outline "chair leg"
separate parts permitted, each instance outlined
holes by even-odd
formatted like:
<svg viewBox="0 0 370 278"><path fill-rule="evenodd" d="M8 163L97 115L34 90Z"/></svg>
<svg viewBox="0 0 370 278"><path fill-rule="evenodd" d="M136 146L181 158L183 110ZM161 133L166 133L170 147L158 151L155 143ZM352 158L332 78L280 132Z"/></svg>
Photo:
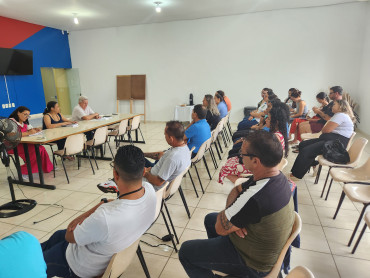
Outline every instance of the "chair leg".
<svg viewBox="0 0 370 278"><path fill-rule="evenodd" d="M170 235L171 235L171 233L170 229L168 225L168 223L166 219L165 214L164 215L163 211L161 211L162 216L164 220L167 230L169 234ZM177 253L178 251L176 245L172 236L170 236L171 238L172 243L175 251Z"/></svg>
<svg viewBox="0 0 370 278"><path fill-rule="evenodd" d="M189 209L184 195L183 190L182 191L181 184L178 189L180 195L186 211L189 219L191 218Z"/></svg>
<svg viewBox="0 0 370 278"><path fill-rule="evenodd" d="M99 170L95 154L95 149L93 145L90 149L91 153L96 165L97 169L98 170Z"/></svg>
<svg viewBox="0 0 370 278"><path fill-rule="evenodd" d="M217 145L217 143L215 140L214 144L218 155L220 161L222 159Z"/></svg>
<svg viewBox="0 0 370 278"><path fill-rule="evenodd" d="M333 217L333 219L336 219L336 217L342 204L345 197L345 193L343 190L337 207L337 208L335 213Z"/></svg>
<svg viewBox="0 0 370 278"><path fill-rule="evenodd" d="M143 136L142 132L140 128L140 127L139 125L138 130L139 130L144 143L145 143L145 140Z"/></svg>
<svg viewBox="0 0 370 278"><path fill-rule="evenodd" d="M198 171L196 166L194 163L194 165L198 179L200 183L200 186L202 190L203 195L204 194L204 190L202 184Z"/></svg>
<svg viewBox="0 0 370 278"><path fill-rule="evenodd" d="M114 158L114 156L110 145L109 142L107 142L109 149L111 153L113 160Z"/></svg>
<svg viewBox="0 0 370 278"><path fill-rule="evenodd" d="M56 161L54 153L53 154L53 169L54 179L55 177L55 171Z"/></svg>
<svg viewBox="0 0 370 278"><path fill-rule="evenodd" d="M88 157L92 170L92 171L95 176L95 173L91 160L90 156L88 151L85 153L89 156Z"/></svg>
<svg viewBox="0 0 370 278"><path fill-rule="evenodd" d="M359 226L362 220L366 210L367 206L370 205L370 203L366 204L364 204L364 206L361 212L360 217L359 217L354 230L348 243L348 246L350 246L353 240Z"/></svg>
<svg viewBox="0 0 370 278"><path fill-rule="evenodd" d="M359 236L357 241L356 242L354 247L351 253L354 254L360 242L363 235L364 234L367 227L367 224L365 223L361 232Z"/></svg>
<svg viewBox="0 0 370 278"><path fill-rule="evenodd" d="M67 180L67 181L69 185L69 180L65 166L63 159L63 157L61 157L61 159L64 170Z"/></svg>
<svg viewBox="0 0 370 278"><path fill-rule="evenodd" d="M206 169L208 173L210 180L212 180L212 179L208 166L205 158L203 154L203 160L206 167Z"/></svg>
<svg viewBox="0 0 370 278"><path fill-rule="evenodd" d="M227 125L231 136L232 138L232 131L230 123L231 122L227 122Z"/></svg>
<svg viewBox="0 0 370 278"><path fill-rule="evenodd" d="M137 254L140 262L144 271L146 278L150 278L149 270L148 270L144 257L142 253L142 251L140 247L140 245L138 245Z"/></svg>
<svg viewBox="0 0 370 278"><path fill-rule="evenodd" d="M220 149L220 152L223 153L223 152L218 136L217 138L217 142Z"/></svg>
<svg viewBox="0 0 370 278"><path fill-rule="evenodd" d="M78 168L79 171L81 164L81 160L80 156L77 156Z"/></svg>
<svg viewBox="0 0 370 278"><path fill-rule="evenodd" d="M216 160L215 155L212 148L212 145L210 145L210 149L209 149L212 160L214 165L215 169L218 169L218 165Z"/></svg>
<svg viewBox="0 0 370 278"><path fill-rule="evenodd" d="M174 226L171 218L170 215L168 208L165 201L164 202L164 206L168 217L173 231L176 239L177 244L179 244L179 240Z"/></svg>
<svg viewBox="0 0 370 278"><path fill-rule="evenodd" d="M223 130L221 130L221 133L220 131L224 144L225 148L227 148L227 144Z"/></svg>
<svg viewBox="0 0 370 278"><path fill-rule="evenodd" d="M318 171L316 177L314 184L317 184L320 177L321 172L322 168L322 165L319 165Z"/></svg>
<svg viewBox="0 0 370 278"><path fill-rule="evenodd" d="M330 171L331 167L329 167L329 170L327 175L326 178L323 188L322 192L320 197L322 198L325 191L325 190L329 176Z"/></svg>
<svg viewBox="0 0 370 278"><path fill-rule="evenodd" d="M333 182L333 178L332 177L328 188L328 190L326 195L325 202L327 200L331 187Z"/></svg>
<svg viewBox="0 0 370 278"><path fill-rule="evenodd" d="M194 190L196 194L197 198L199 198L199 196L196 189L194 182L190 173L190 170L188 170L188 173L192 183Z"/></svg>

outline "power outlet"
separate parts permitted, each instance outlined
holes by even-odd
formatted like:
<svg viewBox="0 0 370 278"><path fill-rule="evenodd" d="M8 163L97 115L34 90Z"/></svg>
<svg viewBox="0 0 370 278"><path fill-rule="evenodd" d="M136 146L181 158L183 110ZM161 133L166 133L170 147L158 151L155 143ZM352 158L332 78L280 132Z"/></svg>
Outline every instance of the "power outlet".
<svg viewBox="0 0 370 278"><path fill-rule="evenodd" d="M6 108L4 103L3 105L2 103L2 108L5 109Z"/></svg>
<svg viewBox="0 0 370 278"><path fill-rule="evenodd" d="M8 108L9 105L7 104L5 104L5 108Z"/></svg>
<svg viewBox="0 0 370 278"><path fill-rule="evenodd" d="M11 107L15 107L15 103L13 103L12 102Z"/></svg>

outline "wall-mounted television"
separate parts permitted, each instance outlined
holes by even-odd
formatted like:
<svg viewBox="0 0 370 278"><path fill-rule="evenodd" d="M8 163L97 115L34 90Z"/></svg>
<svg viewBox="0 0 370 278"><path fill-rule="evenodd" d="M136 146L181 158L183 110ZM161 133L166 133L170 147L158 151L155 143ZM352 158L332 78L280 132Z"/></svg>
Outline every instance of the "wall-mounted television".
<svg viewBox="0 0 370 278"><path fill-rule="evenodd" d="M0 75L33 75L33 51L29 50L12 49L6 48L0 48Z"/></svg>

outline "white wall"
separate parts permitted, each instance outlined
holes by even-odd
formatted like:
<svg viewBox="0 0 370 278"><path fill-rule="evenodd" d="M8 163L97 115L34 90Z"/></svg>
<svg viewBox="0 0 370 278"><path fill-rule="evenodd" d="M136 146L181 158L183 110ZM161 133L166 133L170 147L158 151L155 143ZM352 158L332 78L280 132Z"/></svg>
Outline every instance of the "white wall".
<svg viewBox="0 0 370 278"><path fill-rule="evenodd" d="M367 5L367 14L366 19L367 17L366 28L364 38L362 57L361 72L358 91L357 89L356 99L359 104L359 112L361 123L359 126L360 129L369 135L370 135L370 111L369 107L370 101L370 2Z"/></svg>
<svg viewBox="0 0 370 278"><path fill-rule="evenodd" d="M90 105L99 112L115 112L116 75L133 74L147 74L147 120L168 120L173 118L174 105L187 102L189 93L195 93L195 102L200 103L204 94L213 93L218 89L224 90L231 100L233 107L231 121L238 122L242 117L242 107L255 104L259 101L261 87L271 87L284 100L290 87L299 88L303 93L303 97L311 106L316 104L314 95L321 90L328 91L329 86L340 85L348 92L357 91L359 82L363 35L365 30L366 12L366 3L356 3L329 7L286 10L195 20L70 32L70 44L73 68L80 68L80 73L82 92L90 97ZM135 112L142 112L142 103L138 103ZM121 104L121 111L128 111L128 104Z"/></svg>

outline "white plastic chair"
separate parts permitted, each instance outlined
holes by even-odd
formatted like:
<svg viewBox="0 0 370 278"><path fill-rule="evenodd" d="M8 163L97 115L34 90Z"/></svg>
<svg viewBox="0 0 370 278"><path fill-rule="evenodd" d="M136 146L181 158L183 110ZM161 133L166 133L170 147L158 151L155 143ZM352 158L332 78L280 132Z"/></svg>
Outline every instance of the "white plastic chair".
<svg viewBox="0 0 370 278"><path fill-rule="evenodd" d="M329 170L323 188L321 196L322 197L325 191L331 168L353 168L357 166L359 161L361 158L364 149L369 140L366 139L361 137L357 139L356 139L349 149L348 150L350 160L348 164L339 164L333 163L325 159L322 155L318 156L318 161L320 165L318 171L318 175L315 182L317 184L322 167L323 166L328 166ZM333 179L332 178L329 186L325 200L327 200L331 187Z"/></svg>
<svg viewBox="0 0 370 278"><path fill-rule="evenodd" d="M124 136L127 132L128 126L128 119L123 119L118 126L118 129L116 129L108 133L108 136L109 138L113 136L115 137L116 147L117 148L119 147L121 139L122 141L124 137Z"/></svg>
<svg viewBox="0 0 370 278"><path fill-rule="evenodd" d="M93 157L94 158L97 169L99 169L98 166L95 154L95 148L99 147L102 155L103 157L103 145L107 143L108 135L108 127L106 126L96 129L95 131L93 139L90 140L86 142L86 145L91 152ZM113 159L114 159L114 156L110 146L108 142L108 144L109 148Z"/></svg>
<svg viewBox="0 0 370 278"><path fill-rule="evenodd" d="M298 266L289 272L289 274L285 277L288 278L315 278L315 277L311 271L307 268L303 266Z"/></svg>
<svg viewBox="0 0 370 278"><path fill-rule="evenodd" d="M191 161L191 165L194 166L200 185L203 195L205 191L204 190L199 174L197 169L196 164L203 159L204 162L210 179L211 180L212 178L210 174L206 160L204 156L205 151L208 144L211 139L210 137L209 139L204 142L200 147L196 155ZM198 198L198 194L193 180L190 173L190 169L189 168L188 173L190 178L197 196Z"/></svg>
<svg viewBox="0 0 370 278"><path fill-rule="evenodd" d="M129 266L135 254L138 249L140 238L139 239L135 241L135 242L125 249L113 255L106 270L102 276L100 277L103 278L119 278Z"/></svg>
<svg viewBox="0 0 370 278"><path fill-rule="evenodd" d="M128 128L128 136L131 143L133 142L132 140L131 131L135 131L136 139L134 142L139 143L145 143L145 140L143 136L142 132L140 128L140 123L141 117L140 115L136 115L138 116L134 116L131 120L131 123L129 127ZM138 131L139 129L142 139L142 141L138 141Z"/></svg>
<svg viewBox="0 0 370 278"><path fill-rule="evenodd" d="M360 242L363 235L364 234L367 227L370 227L370 212L366 213L366 214L364 218L365 222L365 223L356 243L351 253L354 254L358 246L358 245Z"/></svg>
<svg viewBox="0 0 370 278"><path fill-rule="evenodd" d="M67 180L68 184L69 183L69 179L65 166L63 159L64 161L64 156L70 156L74 155L79 154L85 150L85 136L83 133L79 134L72 135L66 138L66 140L65 145L63 150L58 150L53 152L53 162L55 162L55 155L60 156L64 170ZM93 173L94 175L95 173L90 157L90 155L86 151ZM80 159L78 156L78 170L80 166ZM55 164L54 166L54 178L55 176Z"/></svg>

